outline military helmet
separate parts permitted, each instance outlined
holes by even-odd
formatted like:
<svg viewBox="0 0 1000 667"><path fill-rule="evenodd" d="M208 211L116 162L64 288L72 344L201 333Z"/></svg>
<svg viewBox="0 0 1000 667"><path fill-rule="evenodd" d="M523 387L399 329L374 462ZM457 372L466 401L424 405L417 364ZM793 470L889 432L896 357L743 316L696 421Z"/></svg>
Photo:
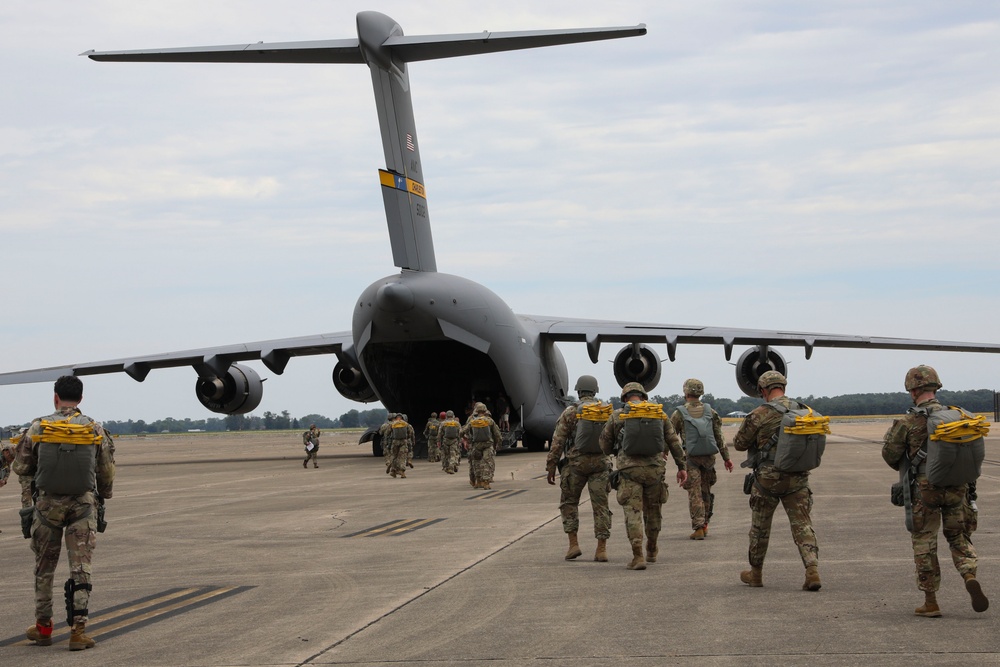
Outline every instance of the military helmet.
<svg viewBox="0 0 1000 667"><path fill-rule="evenodd" d="M2 458L8 462L14 461L15 457L15 453L13 448L6 445L2 447Z"/></svg>
<svg viewBox="0 0 1000 667"><path fill-rule="evenodd" d="M631 393L640 393L644 400L648 398L648 394L642 384L638 382L629 382L622 387L621 398L623 401L627 401L627 396Z"/></svg>
<svg viewBox="0 0 1000 667"><path fill-rule="evenodd" d="M590 375L583 375L579 377L574 389L577 393L584 392L588 392L592 394L596 394L599 391L598 382L596 378Z"/></svg>
<svg viewBox="0 0 1000 667"><path fill-rule="evenodd" d="M455 416L454 412L452 410L448 410L446 413L446 417L449 418L454 418Z"/></svg>
<svg viewBox="0 0 1000 667"><path fill-rule="evenodd" d="M443 411L439 413L438 418L438 419L442 419L442 420L446 418L446 413Z"/></svg>
<svg viewBox="0 0 1000 667"><path fill-rule="evenodd" d="M485 404L481 402L477 402L474 407L474 414L482 414L487 412L487 408Z"/></svg>
<svg viewBox="0 0 1000 667"><path fill-rule="evenodd" d="M932 388L936 391L942 387L938 374L932 367L925 365L922 365L909 369L905 377L904 386L907 391L928 387Z"/></svg>
<svg viewBox="0 0 1000 667"><path fill-rule="evenodd" d="M685 381L683 385L683 391L686 396L700 396L704 394L704 384L699 379L691 378Z"/></svg>
<svg viewBox="0 0 1000 667"><path fill-rule="evenodd" d="M432 419L437 417L437 412L431 412L430 417Z"/></svg>
<svg viewBox="0 0 1000 667"><path fill-rule="evenodd" d="M787 381L784 375L774 370L770 370L762 374L758 380L758 389L768 389L775 386L785 387L787 385Z"/></svg>
<svg viewBox="0 0 1000 667"><path fill-rule="evenodd" d="M400 413L400 415L404 421L408 422L408 415L404 413Z"/></svg>

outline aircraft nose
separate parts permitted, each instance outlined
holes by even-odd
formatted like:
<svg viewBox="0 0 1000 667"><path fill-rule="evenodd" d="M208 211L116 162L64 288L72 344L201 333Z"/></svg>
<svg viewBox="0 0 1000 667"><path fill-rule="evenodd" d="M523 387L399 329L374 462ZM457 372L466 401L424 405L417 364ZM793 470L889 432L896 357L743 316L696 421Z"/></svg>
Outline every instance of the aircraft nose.
<svg viewBox="0 0 1000 667"><path fill-rule="evenodd" d="M404 285L397 283L387 283L378 289L376 297L376 303L381 310L394 313L400 313L411 309L414 304L414 297L410 289Z"/></svg>

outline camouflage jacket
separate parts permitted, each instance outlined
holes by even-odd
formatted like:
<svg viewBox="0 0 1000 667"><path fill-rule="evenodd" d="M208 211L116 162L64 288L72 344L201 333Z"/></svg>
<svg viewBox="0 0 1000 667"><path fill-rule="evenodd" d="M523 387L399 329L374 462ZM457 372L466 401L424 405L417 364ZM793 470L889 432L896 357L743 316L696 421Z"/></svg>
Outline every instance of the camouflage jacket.
<svg viewBox="0 0 1000 667"><path fill-rule="evenodd" d="M499 428L490 416L486 415L479 415L479 417L485 418L489 423L491 439L490 443L493 449L498 449L502 442L502 436ZM462 428L460 433L460 437L468 442L470 448L478 444L473 442L472 435L472 421L478 417L474 414L469 418L467 422Z"/></svg>
<svg viewBox="0 0 1000 667"><path fill-rule="evenodd" d="M439 438L438 435L440 421L436 418L432 418L427 420L423 434L424 439L429 442L437 442Z"/></svg>
<svg viewBox="0 0 1000 667"><path fill-rule="evenodd" d="M316 447L317 451L319 444L319 436L321 435L321 431L318 429L309 429L304 432L302 437L304 446L308 445L309 443L313 443Z"/></svg>
<svg viewBox="0 0 1000 667"><path fill-rule="evenodd" d="M38 463L38 446L33 441L41 432L41 420L64 420L78 414L79 410L75 407L65 407L50 415L34 420L28 430L19 442L15 460L12 467L15 473L23 477L36 477ZM114 447L113 442L101 425L90 418L80 414L79 416L90 421L93 425L96 433L102 436L101 441L96 447L96 483L98 495L106 499L112 497L114 476L115 478Z"/></svg>
<svg viewBox="0 0 1000 667"><path fill-rule="evenodd" d="M546 460L546 471L554 471L564 451L570 463L582 458L589 459L606 456L605 454L586 454L578 452L573 446L575 440L578 408L582 405L599 402L597 398L588 397L581 400L575 405L567 407L559 417L550 442L550 450Z"/></svg>
<svg viewBox="0 0 1000 667"><path fill-rule="evenodd" d="M724 461L730 461L730 455L722 431L722 425L721 418L718 413L713 408L713 431L717 446ZM685 438L685 430L684 419L679 409L676 408L670 419L672 425L679 436L683 445ZM704 404L699 400L685 402L684 406L688 411L692 418L698 419L704 415Z"/></svg>
<svg viewBox="0 0 1000 667"><path fill-rule="evenodd" d="M895 420L885 434L882 455L887 464L897 471L903 460L904 454L911 459L925 444L928 436L927 431L927 420L924 415L909 413ZM916 407L940 409L944 406L935 398L921 403Z"/></svg>
<svg viewBox="0 0 1000 667"><path fill-rule="evenodd" d="M757 407L745 417L733 441L733 447L738 451L749 451L748 460L767 445L780 426L783 415L777 410L770 407L766 403ZM801 404L783 394L770 402L777 403L789 409L799 409ZM781 473L785 474L808 474L806 473Z"/></svg>
<svg viewBox="0 0 1000 667"><path fill-rule="evenodd" d="M616 409L605 425L600 437L600 445L605 454L614 454L619 435L624 425L624 421L620 416L622 409ZM686 455L681 444L681 440L669 419L662 419L666 446L679 470L685 470L686 464ZM661 455L649 457L633 457L619 452L616 457L616 468L620 470L627 468L655 464L665 466L667 453L665 450Z"/></svg>

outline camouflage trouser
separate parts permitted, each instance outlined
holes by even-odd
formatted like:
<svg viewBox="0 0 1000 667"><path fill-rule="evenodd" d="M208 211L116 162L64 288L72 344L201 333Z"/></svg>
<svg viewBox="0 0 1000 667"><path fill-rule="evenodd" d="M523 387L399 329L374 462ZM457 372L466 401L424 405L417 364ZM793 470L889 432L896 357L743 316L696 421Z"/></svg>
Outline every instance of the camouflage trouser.
<svg viewBox="0 0 1000 667"><path fill-rule="evenodd" d="M385 437L381 439L381 444L383 452L384 461L387 469L389 469L392 463L393 457L393 442L391 438Z"/></svg>
<svg viewBox="0 0 1000 667"><path fill-rule="evenodd" d="M53 615L53 604L52 599L54 574L58 564L64 531L71 578L77 584L91 584L91 557L96 544L96 504L92 493L81 496L53 496L41 495L38 500L32 527L31 547L35 555L35 615L38 620L52 619ZM84 614L74 615L74 620L86 621L90 592L84 588L74 591L73 605L75 610L83 610Z"/></svg>
<svg viewBox="0 0 1000 667"><path fill-rule="evenodd" d="M459 439L446 439L442 441L441 449L442 457L442 469L446 471L451 470L456 473L458 471L461 457Z"/></svg>
<svg viewBox="0 0 1000 667"><path fill-rule="evenodd" d="M477 479L481 482L485 482L492 483L495 472L495 454L492 443L473 445L470 449L470 462L474 462L474 464L477 469L475 474Z"/></svg>
<svg viewBox="0 0 1000 667"><path fill-rule="evenodd" d="M410 449L406 441L398 440L393 440L391 450L391 468L390 472L397 474L397 475L405 473L407 463L410 459Z"/></svg>
<svg viewBox="0 0 1000 667"><path fill-rule="evenodd" d="M627 468L621 471L619 485L617 491L617 501L623 508L627 536L633 547L642 545L644 526L646 539L656 542L662 523L661 506L667 501L668 495L664 466L654 464Z"/></svg>
<svg viewBox="0 0 1000 667"><path fill-rule="evenodd" d="M752 567L762 568L768 547L772 521L775 510L780 501L788 516L793 539L799 551L802 562L807 567L818 565L818 545L811 523L812 494L808 484L808 473L780 473L771 466L766 466L759 469L749 500L752 511L752 518L749 539L748 559Z"/></svg>
<svg viewBox="0 0 1000 667"><path fill-rule="evenodd" d="M318 468L318 457L317 459L318 452L318 448L310 452L308 451L305 452L306 457L303 463L305 467L311 459L313 466Z"/></svg>
<svg viewBox="0 0 1000 667"><path fill-rule="evenodd" d="M918 588L926 592L936 592L940 585L940 570L937 552L937 533L943 523L943 533L948 542L955 567L961 575L977 573L977 555L966 535L966 487L938 487L930 484L922 475L918 480L912 503L913 529L911 535Z"/></svg>
<svg viewBox="0 0 1000 667"><path fill-rule="evenodd" d="M427 441L427 458L428 462L439 462L441 459L441 451L435 438Z"/></svg>
<svg viewBox="0 0 1000 667"><path fill-rule="evenodd" d="M612 521L608 502L609 482L609 463L607 457L600 455L583 455L566 464L561 471L560 490L561 488L560 509L565 533L577 533L579 529L579 503L584 488L588 487L594 519L594 532L597 539L609 539Z"/></svg>
<svg viewBox="0 0 1000 667"><path fill-rule="evenodd" d="M714 467L715 455L693 456L687 459L686 470L688 477L684 487L688 492L691 521L692 528L696 530L707 525L711 501L711 487L717 482L717 475Z"/></svg>

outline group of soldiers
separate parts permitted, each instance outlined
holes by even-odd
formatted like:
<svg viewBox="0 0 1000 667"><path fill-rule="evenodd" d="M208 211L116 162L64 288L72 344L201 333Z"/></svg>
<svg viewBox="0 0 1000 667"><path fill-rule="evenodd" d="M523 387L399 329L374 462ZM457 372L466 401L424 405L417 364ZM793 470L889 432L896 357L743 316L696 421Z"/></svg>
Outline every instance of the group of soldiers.
<svg viewBox="0 0 1000 667"><path fill-rule="evenodd" d="M621 392L622 408L614 410L596 397L599 385L593 376L581 376L575 388L580 400L559 415L546 462L548 484L554 484L557 471L560 475L560 512L569 543L565 560L581 557L578 507L584 487L589 491L597 543L594 561L608 562L606 545L612 527L608 493L615 488L623 513L632 555L628 570L643 570L657 559L662 506L667 500L666 467L668 451L677 467L676 480L687 491L693 541L707 538L713 511L716 454L721 456L727 472L734 469L721 428L721 419L711 406L701 401L705 385L693 377L682 384L686 402L667 417L660 404L649 403L647 392L639 382L626 383ZM941 524L956 568L963 578L975 612L984 612L990 605L976 577L977 557L969 536L977 525L972 486L935 486L920 463L928 441L928 415L942 408L935 395L942 385L935 370L925 365L908 370L904 384L916 407L892 424L884 438L882 457L894 470L913 465L911 535L918 586L925 596L924 604L914 610L918 617L942 616L935 596L941 582L937 550L937 532ZM754 468L745 485L751 511L748 553L749 567L738 578L750 587L763 587L763 569L774 512L779 504L785 509L805 572L803 591L820 591L818 543L811 519L813 500L808 471L789 472L775 465L774 446L785 413L809 407L784 395L787 382L783 374L770 370L760 376L757 389L764 402L745 417L732 443L735 450L749 453L744 467Z"/></svg>
<svg viewBox="0 0 1000 667"><path fill-rule="evenodd" d="M501 444L501 432L484 403L476 403L471 414L463 426L452 411L431 413L424 430L423 435L427 443L428 461L433 463L440 462L445 473L454 475L458 471L463 450L468 453L470 486L490 490L495 470L495 453ZM385 460L386 472L394 478L406 479L406 468L413 468L413 454L416 443L416 433L404 413L389 413L385 424L380 427L379 434Z"/></svg>

